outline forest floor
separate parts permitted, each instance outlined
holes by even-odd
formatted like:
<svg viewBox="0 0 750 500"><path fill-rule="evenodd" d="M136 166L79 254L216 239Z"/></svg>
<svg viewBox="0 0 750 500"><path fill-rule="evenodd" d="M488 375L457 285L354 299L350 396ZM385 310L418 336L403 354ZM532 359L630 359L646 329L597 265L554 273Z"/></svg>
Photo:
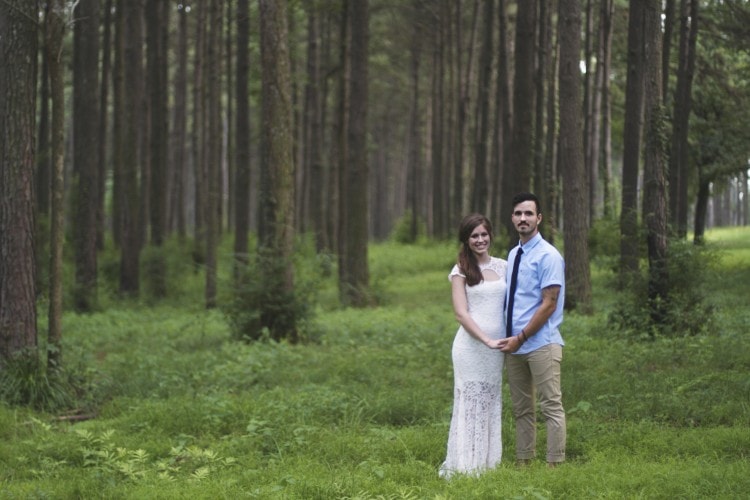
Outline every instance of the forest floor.
<svg viewBox="0 0 750 500"><path fill-rule="evenodd" d="M544 463L544 424L539 422L538 460L520 469L514 461L514 425L505 384L503 416L503 460L500 466L477 477L438 478L438 469L444 458L452 403L451 345L457 326L451 308L447 274L456 256L454 243L407 245L388 243L372 245L369 257L373 288L381 306L367 309L346 309L336 306L335 272L318 280L316 315L308 327L311 341L296 345L271 342L244 343L234 340L222 309L206 310L202 307L201 275L188 273L176 280L185 289L172 300L153 303L111 302L100 313L65 315L63 360L81 389L76 408L63 413L0 405L0 499L281 498L285 499L688 498L743 498L750 490L750 307L750 228L709 231L712 273L693 284L702 290L709 315L699 333L669 332L653 337L616 326L615 313L627 300L616 289L609 263L593 260L594 315L566 314L564 326L563 394L568 417L568 459L562 466L549 470Z"/></svg>

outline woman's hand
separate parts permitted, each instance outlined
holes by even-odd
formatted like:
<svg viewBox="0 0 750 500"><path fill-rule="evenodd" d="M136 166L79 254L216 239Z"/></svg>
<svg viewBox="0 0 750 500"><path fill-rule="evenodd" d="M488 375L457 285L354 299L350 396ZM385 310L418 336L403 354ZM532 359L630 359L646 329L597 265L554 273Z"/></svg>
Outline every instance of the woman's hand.
<svg viewBox="0 0 750 500"><path fill-rule="evenodd" d="M488 339L484 341L484 342L486 346L492 349L500 349L502 344L503 339Z"/></svg>

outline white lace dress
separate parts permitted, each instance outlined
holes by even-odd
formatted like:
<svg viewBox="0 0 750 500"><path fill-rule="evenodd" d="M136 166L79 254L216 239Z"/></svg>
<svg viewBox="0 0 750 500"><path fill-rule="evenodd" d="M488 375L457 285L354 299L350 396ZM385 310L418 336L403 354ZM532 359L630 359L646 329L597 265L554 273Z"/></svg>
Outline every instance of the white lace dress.
<svg viewBox="0 0 750 500"><path fill-rule="evenodd" d="M454 339L452 350L454 377L454 402L447 447L447 456L439 471L441 477L447 478L456 473L477 474L484 470L495 467L500 462L502 453L501 428L502 398L502 375L504 355L501 351L489 348L460 327ZM474 286L466 286L469 311L472 317L485 333L492 338L504 338L505 332L503 312L506 284L506 261L493 257L490 262L480 268L493 270L500 279L494 280L485 280ZM455 265L448 278L456 274L463 275Z"/></svg>

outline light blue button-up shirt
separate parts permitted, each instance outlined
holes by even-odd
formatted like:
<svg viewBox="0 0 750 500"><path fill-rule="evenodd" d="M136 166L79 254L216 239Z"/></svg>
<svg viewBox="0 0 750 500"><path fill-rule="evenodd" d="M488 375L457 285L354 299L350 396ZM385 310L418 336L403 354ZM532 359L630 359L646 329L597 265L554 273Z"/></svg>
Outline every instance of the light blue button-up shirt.
<svg viewBox="0 0 750 500"><path fill-rule="evenodd" d="M554 343L564 345L559 328L563 319L563 314L565 290L565 276L564 261L560 253L538 233L530 240L522 245L523 253L519 266L518 278L513 310L513 330L512 335L518 335L529 322L542 302L542 289L551 286L560 285L560 292L556 309L540 330L530 337L515 354L526 354L546 345ZM508 264L506 274L506 282L510 283L513 265L516 254L521 246L520 244L511 250L508 256ZM506 305L509 291L510 284L506 290Z"/></svg>

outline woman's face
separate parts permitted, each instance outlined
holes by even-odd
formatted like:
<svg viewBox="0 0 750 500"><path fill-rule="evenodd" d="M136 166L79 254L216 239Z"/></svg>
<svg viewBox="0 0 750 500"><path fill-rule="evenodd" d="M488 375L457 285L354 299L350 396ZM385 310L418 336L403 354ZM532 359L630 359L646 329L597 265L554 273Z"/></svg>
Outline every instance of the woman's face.
<svg viewBox="0 0 750 500"><path fill-rule="evenodd" d="M469 237L467 242L470 248L478 257L487 253L488 253L491 242L491 236L489 232L483 224L481 224L474 228Z"/></svg>

